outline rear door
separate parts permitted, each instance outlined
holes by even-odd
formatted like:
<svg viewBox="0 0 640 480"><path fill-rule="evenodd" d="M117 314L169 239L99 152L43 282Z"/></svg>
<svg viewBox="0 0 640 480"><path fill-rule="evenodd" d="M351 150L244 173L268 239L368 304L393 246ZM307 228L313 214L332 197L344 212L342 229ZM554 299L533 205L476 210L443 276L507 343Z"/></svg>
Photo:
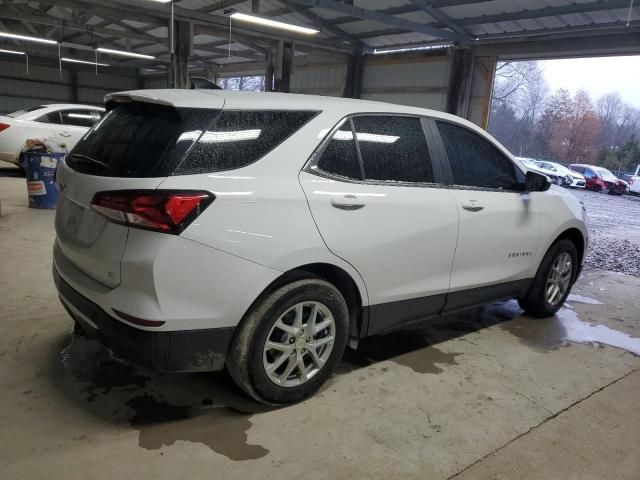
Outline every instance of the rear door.
<svg viewBox="0 0 640 480"><path fill-rule="evenodd" d="M460 217L460 227L455 257L451 274L451 291L447 305L447 310L453 310L491 298L512 295L511 289L519 287L519 282L528 276L539 246L540 228L536 199L542 193L524 193L525 176L515 164L492 143L474 131L456 123L438 120L436 123L448 162L453 184L450 190L455 199Z"/></svg>
<svg viewBox="0 0 640 480"><path fill-rule="evenodd" d="M333 253L353 265L365 281L369 297L369 335L440 312L446 298L458 229L458 215L456 206L449 192L441 187L441 168L434 164L425 137L422 121L419 117L387 115L359 115L343 121L300 175L300 180L308 200L313 217L326 244Z"/></svg>
<svg viewBox="0 0 640 480"><path fill-rule="evenodd" d="M57 183L61 193L56 213L56 261L70 261L75 267L107 287L116 287L120 282L120 262L126 245L128 228L109 221L91 208L92 199L97 192L130 189L154 189L169 175L173 172L185 154L219 112L214 109L184 109L138 102L131 102L115 106L99 122L96 126L72 151L58 170Z"/></svg>

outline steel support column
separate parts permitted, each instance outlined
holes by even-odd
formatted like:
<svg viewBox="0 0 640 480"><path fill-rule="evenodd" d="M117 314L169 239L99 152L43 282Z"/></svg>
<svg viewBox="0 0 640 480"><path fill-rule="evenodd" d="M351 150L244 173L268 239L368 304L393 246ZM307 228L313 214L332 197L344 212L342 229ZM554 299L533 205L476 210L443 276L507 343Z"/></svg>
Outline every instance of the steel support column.
<svg viewBox="0 0 640 480"><path fill-rule="evenodd" d="M290 81L293 68L294 46L293 42L280 42L277 49L275 74L274 83L274 91L288 93L290 92Z"/></svg>
<svg viewBox="0 0 640 480"><path fill-rule="evenodd" d="M363 72L364 58L362 54L362 50L358 48L354 52L349 58L347 69L347 74L345 87L343 97L350 98L360 98L361 96Z"/></svg>
<svg viewBox="0 0 640 480"><path fill-rule="evenodd" d="M446 108L446 112L466 118L468 112L473 74L474 60L474 55L471 49L454 48L452 57L449 77Z"/></svg>
<svg viewBox="0 0 640 480"><path fill-rule="evenodd" d="M170 88L189 88L188 67L189 57L192 50L192 24L181 21L176 21L174 31L174 45L173 54L171 58Z"/></svg>

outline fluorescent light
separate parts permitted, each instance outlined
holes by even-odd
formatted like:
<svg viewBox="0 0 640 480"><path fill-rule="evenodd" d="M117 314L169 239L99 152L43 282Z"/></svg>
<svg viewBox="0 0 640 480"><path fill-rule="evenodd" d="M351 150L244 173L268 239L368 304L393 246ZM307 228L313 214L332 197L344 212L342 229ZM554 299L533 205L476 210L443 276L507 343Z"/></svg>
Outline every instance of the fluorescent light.
<svg viewBox="0 0 640 480"><path fill-rule="evenodd" d="M96 115L89 114L71 113L70 113L65 116L67 116L73 118L85 119L94 120L98 118Z"/></svg>
<svg viewBox="0 0 640 480"><path fill-rule="evenodd" d="M22 51L18 51L10 50L0 49L0 53L10 54L17 55L24 55L27 53Z"/></svg>
<svg viewBox="0 0 640 480"><path fill-rule="evenodd" d="M189 140L194 141L200 138L199 142L204 143L223 143L240 141L255 140L260 136L262 129L252 129L250 130L244 130L224 132L217 132L207 131L203 133L199 130L185 132L178 137L178 142L180 141Z"/></svg>
<svg viewBox="0 0 640 480"><path fill-rule="evenodd" d="M82 64L91 65L95 66L96 64L99 66L107 67L110 65L102 63L97 63L92 61L88 61L70 58L66 57L62 57L60 61L71 63L75 63Z"/></svg>
<svg viewBox="0 0 640 480"><path fill-rule="evenodd" d="M367 142L380 143L391 144L396 142L401 137L397 136L389 135L373 134L369 133L357 132L356 136L359 142ZM353 136L351 131L339 130L333 136L333 140L352 140Z"/></svg>
<svg viewBox="0 0 640 480"><path fill-rule="evenodd" d="M119 50L115 50L101 47L96 49L98 52L115 55L127 56L136 58L149 59L155 59L155 56L148 55L127 51Z"/></svg>
<svg viewBox="0 0 640 480"><path fill-rule="evenodd" d="M418 51L433 50L446 49L452 45L449 43L444 43L442 44L435 44L419 46L395 47L386 48L374 49L373 54L386 54L408 52Z"/></svg>
<svg viewBox="0 0 640 480"><path fill-rule="evenodd" d="M9 38L17 40L29 41L34 42L41 43L50 44L54 45L58 43L57 41L43 38L14 34L6 32L0 32L0 37Z"/></svg>
<svg viewBox="0 0 640 480"><path fill-rule="evenodd" d="M246 14L238 12L234 12L231 17L239 20L257 24L274 28L288 30L304 34L314 34L319 33L319 30L295 25Z"/></svg>

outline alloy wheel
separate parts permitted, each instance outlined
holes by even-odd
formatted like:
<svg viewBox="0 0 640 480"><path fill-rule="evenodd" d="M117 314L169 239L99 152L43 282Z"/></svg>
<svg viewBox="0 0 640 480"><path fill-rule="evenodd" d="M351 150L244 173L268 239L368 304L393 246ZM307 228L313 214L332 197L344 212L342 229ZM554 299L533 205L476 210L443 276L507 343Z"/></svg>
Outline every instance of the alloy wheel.
<svg viewBox="0 0 640 480"><path fill-rule="evenodd" d="M572 276L572 259L568 252L563 252L555 259L550 270L546 285L546 294L547 302L552 306L556 306L564 297L570 285Z"/></svg>
<svg viewBox="0 0 640 480"><path fill-rule="evenodd" d="M263 365L268 378L274 383L283 387L294 387L304 384L312 378L322 369L329 358L333 349L336 331L335 321L328 307L320 302L313 301L299 302L288 309L276 320L268 334L263 350Z"/></svg>

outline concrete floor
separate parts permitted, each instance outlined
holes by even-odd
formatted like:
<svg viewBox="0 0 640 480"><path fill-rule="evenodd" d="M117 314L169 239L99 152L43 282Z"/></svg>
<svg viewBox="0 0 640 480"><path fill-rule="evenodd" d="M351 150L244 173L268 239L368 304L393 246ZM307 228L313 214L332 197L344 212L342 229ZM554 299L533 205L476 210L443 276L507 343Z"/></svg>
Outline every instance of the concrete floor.
<svg viewBox="0 0 640 480"><path fill-rule="evenodd" d="M297 405L280 409L260 407L240 394L225 374L159 374L121 362L93 341L71 339L71 321L57 300L50 274L54 211L28 210L23 178L0 178L0 392L0 479L75 479L148 478L159 479L269 478L340 479L344 478L497 479L640 479L640 469L640 278L594 270L586 273L575 287L570 305L553 318L540 320L523 317L515 302L500 303L455 316L444 326L370 339L356 352L349 352L339 370L316 397Z"/></svg>

